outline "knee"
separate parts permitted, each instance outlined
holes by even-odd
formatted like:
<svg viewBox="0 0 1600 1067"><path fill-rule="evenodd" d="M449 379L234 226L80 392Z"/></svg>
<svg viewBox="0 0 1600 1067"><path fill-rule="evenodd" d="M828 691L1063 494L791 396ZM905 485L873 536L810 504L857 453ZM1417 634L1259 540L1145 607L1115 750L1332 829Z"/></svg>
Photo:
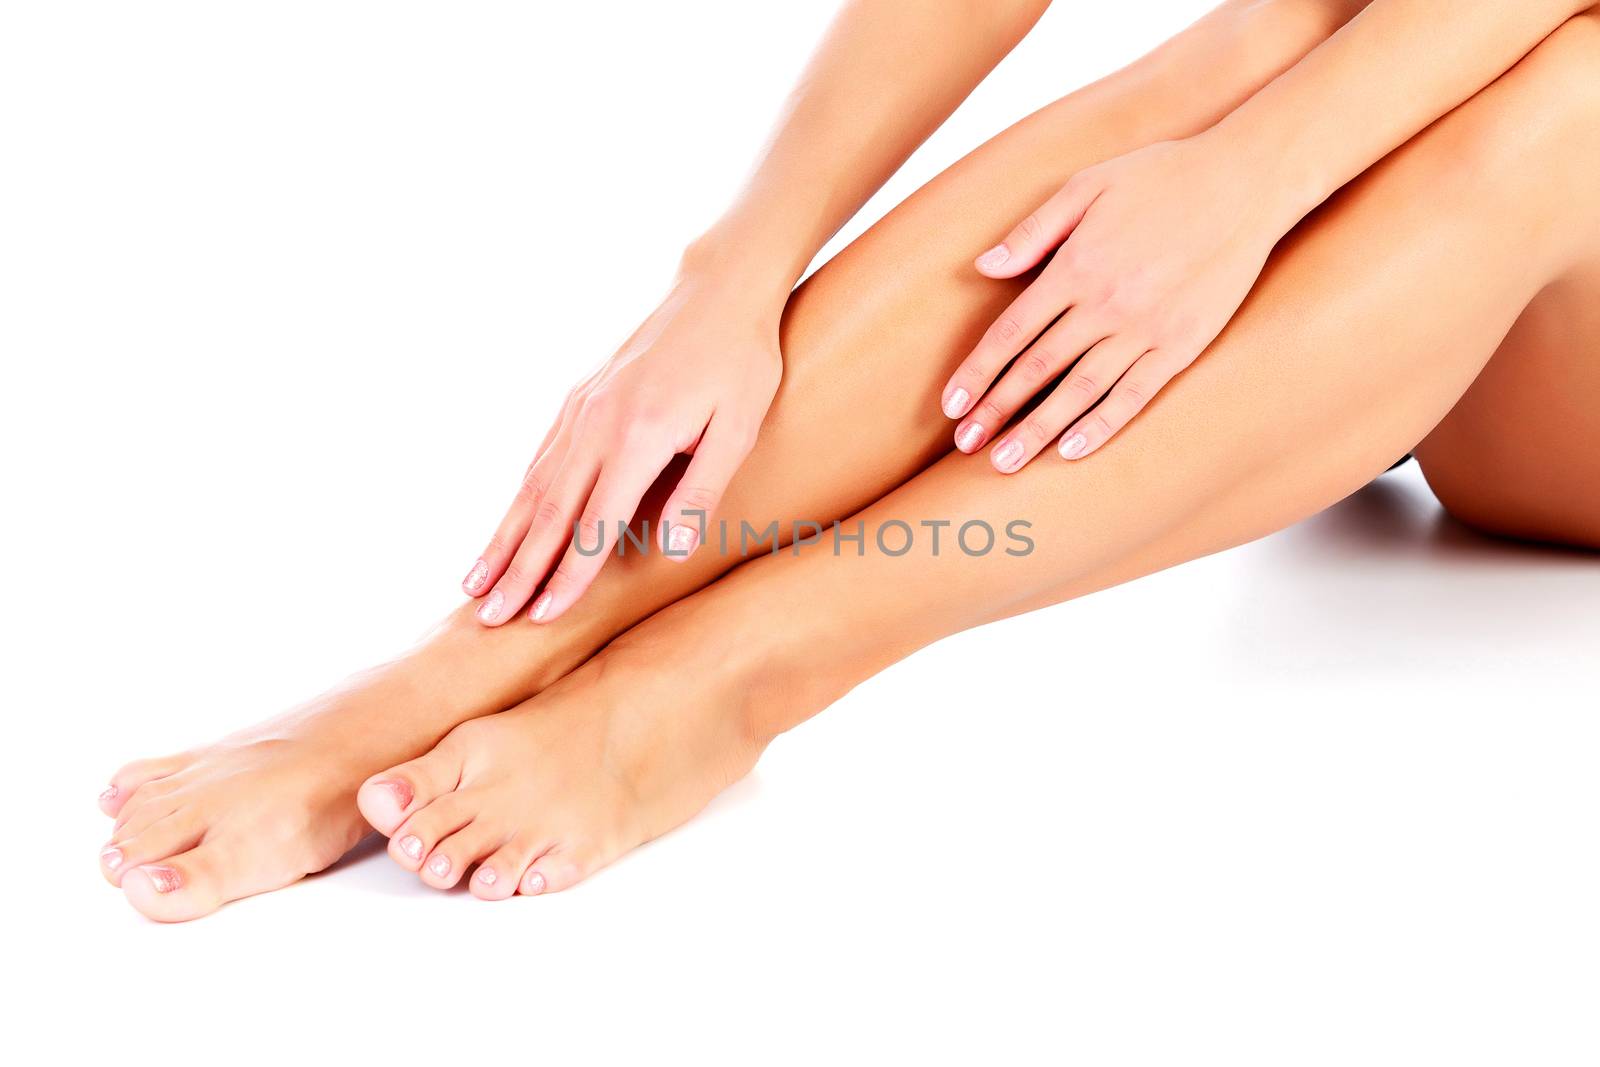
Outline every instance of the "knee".
<svg viewBox="0 0 1600 1067"><path fill-rule="evenodd" d="M1566 21L1534 49L1512 73L1522 81L1525 92L1536 95L1546 114L1590 125L1600 116L1600 79L1595 76L1600 67L1600 5Z"/></svg>

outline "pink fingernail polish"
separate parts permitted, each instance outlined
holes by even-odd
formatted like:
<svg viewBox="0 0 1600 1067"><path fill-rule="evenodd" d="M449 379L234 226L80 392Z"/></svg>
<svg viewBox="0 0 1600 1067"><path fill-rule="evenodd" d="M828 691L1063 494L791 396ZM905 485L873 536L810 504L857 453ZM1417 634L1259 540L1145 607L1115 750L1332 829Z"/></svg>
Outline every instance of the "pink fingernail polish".
<svg viewBox="0 0 1600 1067"><path fill-rule="evenodd" d="M1014 438L1006 442L995 451L993 458L994 465L1000 470L1008 473L1017 469L1023 457L1024 447L1020 441Z"/></svg>
<svg viewBox="0 0 1600 1067"><path fill-rule="evenodd" d="M971 399L970 393L962 387L955 387L947 396L943 406L943 410L947 417L954 419L963 416L968 409Z"/></svg>
<svg viewBox="0 0 1600 1067"><path fill-rule="evenodd" d="M487 598L478 610L477 615L480 620L485 623L493 623L499 619L504 603L504 594L499 590L495 590Z"/></svg>
<svg viewBox="0 0 1600 1067"><path fill-rule="evenodd" d="M1008 246L1003 243L987 251L977 258L976 264L979 268L991 270L1003 266L1009 259L1011 254Z"/></svg>
<svg viewBox="0 0 1600 1067"><path fill-rule="evenodd" d="M451 867L450 861L447 856L437 855L428 861L428 869L436 878L444 878L449 874Z"/></svg>
<svg viewBox="0 0 1600 1067"><path fill-rule="evenodd" d="M403 780L385 780L375 784L391 792L398 807L402 811L409 807L414 797L414 793L409 783Z"/></svg>
<svg viewBox="0 0 1600 1067"><path fill-rule="evenodd" d="M486 886L493 886L497 880L497 875L493 868L485 867L480 867L475 876L480 883Z"/></svg>
<svg viewBox="0 0 1600 1067"><path fill-rule="evenodd" d="M102 803L107 803L115 799L119 794L119 788L113 784L108 786L99 794L98 799Z"/></svg>
<svg viewBox="0 0 1600 1067"><path fill-rule="evenodd" d="M699 532L694 526L686 525L675 525L670 531L668 537L668 552L675 556L685 557L692 553L698 545L699 539Z"/></svg>
<svg viewBox="0 0 1600 1067"><path fill-rule="evenodd" d="M553 600L553 594L547 591L540 594L533 603L529 616L535 621L541 621L548 613Z"/></svg>
<svg viewBox="0 0 1600 1067"><path fill-rule="evenodd" d="M969 454L982 446L986 437L986 432L982 425L975 422L967 422L958 429L955 439L958 449Z"/></svg>
<svg viewBox="0 0 1600 1067"><path fill-rule="evenodd" d="M546 881L543 875L536 871L530 871L523 880L523 893L530 895L535 895L543 891L546 885Z"/></svg>
<svg viewBox="0 0 1600 1067"><path fill-rule="evenodd" d="M487 563L479 558L463 581L463 588L469 595L475 595L483 589L487 582L489 573Z"/></svg>
<svg viewBox="0 0 1600 1067"><path fill-rule="evenodd" d="M120 867L125 859L122 851L115 847L108 847L100 853L100 860L108 870L114 871Z"/></svg>
<svg viewBox="0 0 1600 1067"><path fill-rule="evenodd" d="M399 846L403 854L413 859L420 859L423 849L422 841L416 835L408 835L400 841Z"/></svg>
<svg viewBox="0 0 1600 1067"><path fill-rule="evenodd" d="M158 893L169 893L182 887L182 877L179 871L169 866L157 865L155 866L145 866L138 868L148 876L153 886Z"/></svg>
<svg viewBox="0 0 1600 1067"><path fill-rule="evenodd" d="M1086 436L1081 433L1076 433L1063 439L1059 447L1059 452L1062 457L1068 459L1076 458L1085 451L1087 444Z"/></svg>

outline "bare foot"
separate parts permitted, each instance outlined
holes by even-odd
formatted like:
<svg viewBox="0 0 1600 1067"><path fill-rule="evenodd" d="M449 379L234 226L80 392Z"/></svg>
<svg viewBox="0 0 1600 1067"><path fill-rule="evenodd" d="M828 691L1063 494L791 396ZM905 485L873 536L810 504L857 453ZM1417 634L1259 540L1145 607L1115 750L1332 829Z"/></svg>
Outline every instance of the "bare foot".
<svg viewBox="0 0 1600 1067"><path fill-rule="evenodd" d="M361 788L357 802L369 823L390 838L390 857L433 888L453 887L475 867L468 886L475 896L492 900L566 889L639 845L683 823L753 767L762 747L744 709L749 693L731 656L687 641L682 631L662 627L659 615L538 696L511 710L458 725L429 754L373 776ZM693 615L680 605L663 615Z"/></svg>
<svg viewBox="0 0 1600 1067"><path fill-rule="evenodd" d="M100 797L101 809L115 818L113 833L100 854L101 872L142 914L165 922L198 918L232 900L280 888L333 864L369 832L355 805L356 788L375 770L428 749L456 723L504 707L539 687L526 668L518 674L496 661L509 646L507 639L489 637L463 613L417 649L285 715L211 745L166 758L134 762L117 771Z"/></svg>

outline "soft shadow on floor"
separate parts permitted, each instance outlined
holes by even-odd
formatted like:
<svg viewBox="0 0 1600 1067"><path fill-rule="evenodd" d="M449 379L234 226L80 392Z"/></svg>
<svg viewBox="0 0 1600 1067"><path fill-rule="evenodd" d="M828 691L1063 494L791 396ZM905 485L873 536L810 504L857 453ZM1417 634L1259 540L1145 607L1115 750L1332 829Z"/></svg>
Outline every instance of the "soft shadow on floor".
<svg viewBox="0 0 1600 1067"><path fill-rule="evenodd" d="M1600 554L1496 539L1476 533L1447 516L1414 468L1383 477L1327 511L1251 548L1241 570L1242 590L1225 619L1231 630L1230 653L1269 672L1351 668L1416 676L1442 670L1553 668L1573 673L1586 661L1591 672L1600 642Z"/></svg>

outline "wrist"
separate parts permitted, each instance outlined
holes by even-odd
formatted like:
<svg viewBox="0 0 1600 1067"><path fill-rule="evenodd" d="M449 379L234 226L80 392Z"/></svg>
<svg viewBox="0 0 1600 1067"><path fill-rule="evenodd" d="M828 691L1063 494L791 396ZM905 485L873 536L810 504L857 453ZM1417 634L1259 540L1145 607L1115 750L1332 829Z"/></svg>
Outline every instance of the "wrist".
<svg viewBox="0 0 1600 1067"><path fill-rule="evenodd" d="M798 263L799 255L787 256L774 253L775 242L758 237L731 223L724 222L714 226L688 245L679 261L679 279L742 294L752 303L780 308L786 303L810 259Z"/></svg>
<svg viewBox="0 0 1600 1067"><path fill-rule="evenodd" d="M1292 139L1276 137L1255 128L1253 117L1237 112L1193 138L1204 152L1235 172L1239 185L1251 189L1250 200L1263 227L1271 230L1275 242L1330 196L1337 186L1328 182L1318 161L1294 150L1289 144Z"/></svg>

